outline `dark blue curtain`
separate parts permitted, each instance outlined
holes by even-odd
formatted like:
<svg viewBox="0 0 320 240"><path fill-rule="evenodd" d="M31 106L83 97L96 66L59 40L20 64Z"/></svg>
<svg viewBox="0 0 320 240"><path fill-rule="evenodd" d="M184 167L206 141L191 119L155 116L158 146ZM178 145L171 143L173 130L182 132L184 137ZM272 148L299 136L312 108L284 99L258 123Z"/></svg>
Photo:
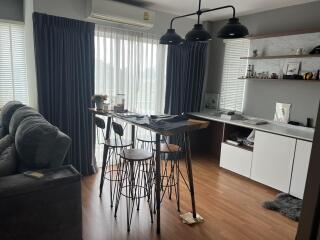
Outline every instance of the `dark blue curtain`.
<svg viewBox="0 0 320 240"><path fill-rule="evenodd" d="M201 106L201 101L204 81L205 69L206 65L207 43L191 42L185 42L184 44L175 46L168 46L167 69L166 96L165 99L165 113L172 114L179 114L186 112L199 111Z"/></svg>
<svg viewBox="0 0 320 240"><path fill-rule="evenodd" d="M57 127L72 138L72 144L68 154L65 160L65 164L71 164L84 175L95 173L96 167L94 156L94 132L92 119L87 109L92 106L91 97L94 93L94 24L86 22L43 14L37 13L33 13L35 49L39 111L47 120Z"/></svg>

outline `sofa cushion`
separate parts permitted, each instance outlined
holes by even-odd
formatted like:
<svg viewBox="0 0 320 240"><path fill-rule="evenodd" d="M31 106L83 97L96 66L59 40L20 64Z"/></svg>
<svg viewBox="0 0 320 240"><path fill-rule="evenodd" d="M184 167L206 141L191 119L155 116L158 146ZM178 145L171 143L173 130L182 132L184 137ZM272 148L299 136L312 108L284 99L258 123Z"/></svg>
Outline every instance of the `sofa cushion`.
<svg viewBox="0 0 320 240"><path fill-rule="evenodd" d="M15 144L17 152L19 156L20 161L23 166L29 169L36 169L49 168L53 166L60 166L64 159L66 153L69 148L71 140L66 135L62 136L58 128L55 127L48 122L42 117L38 116L32 116L22 120L17 129L15 136Z"/></svg>
<svg viewBox="0 0 320 240"><path fill-rule="evenodd" d="M7 148L14 142L14 138L9 135L7 135L1 139L0 140L0 153L1 153Z"/></svg>
<svg viewBox="0 0 320 240"><path fill-rule="evenodd" d="M2 129L3 127L1 135L3 136L9 133L9 126L11 118L14 112L19 108L25 105L18 101L11 101L6 104L5 104L1 110L0 117L1 125Z"/></svg>
<svg viewBox="0 0 320 240"><path fill-rule="evenodd" d="M38 169L45 168L49 165L50 157L52 153L52 147L53 147L58 133L58 129L47 122L44 118L35 116L33 117L26 118L22 120L16 132L15 139L16 148L20 159L21 163L25 165L31 169Z"/></svg>
<svg viewBox="0 0 320 240"><path fill-rule="evenodd" d="M43 116L34 109L28 106L23 106L15 111L12 116L10 121L9 128L9 134L14 137L17 129L22 120L28 117L41 116L39 117Z"/></svg>
<svg viewBox="0 0 320 240"><path fill-rule="evenodd" d="M7 176L15 173L17 168L17 162L15 148L14 144L14 140L10 135L6 135L4 138L0 139L0 177Z"/></svg>

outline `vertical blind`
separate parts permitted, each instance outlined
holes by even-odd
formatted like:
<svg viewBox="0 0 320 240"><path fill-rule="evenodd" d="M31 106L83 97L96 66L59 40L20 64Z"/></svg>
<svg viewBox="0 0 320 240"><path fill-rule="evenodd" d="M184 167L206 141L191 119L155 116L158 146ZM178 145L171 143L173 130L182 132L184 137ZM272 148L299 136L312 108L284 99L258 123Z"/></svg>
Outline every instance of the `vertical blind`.
<svg viewBox="0 0 320 240"><path fill-rule="evenodd" d="M242 112L243 108L243 104L246 79L239 79L239 77L245 75L248 62L248 60L240 59L240 57L248 56L249 52L250 45L250 41L247 39L234 39L230 40L224 40L225 46L224 60L222 80L220 96L220 108L231 110L234 110Z"/></svg>
<svg viewBox="0 0 320 240"><path fill-rule="evenodd" d="M4 23L0 22L0 108L7 102L11 100L17 100L22 102L28 105L28 89L26 69L25 50L25 34L24 25Z"/></svg>

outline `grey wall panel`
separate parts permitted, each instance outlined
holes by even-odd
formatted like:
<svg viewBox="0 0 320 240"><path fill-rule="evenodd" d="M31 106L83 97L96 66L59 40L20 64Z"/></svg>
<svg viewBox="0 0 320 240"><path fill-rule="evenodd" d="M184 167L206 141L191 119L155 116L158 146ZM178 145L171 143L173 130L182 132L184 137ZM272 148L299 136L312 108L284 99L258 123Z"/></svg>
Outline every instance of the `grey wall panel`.
<svg viewBox="0 0 320 240"><path fill-rule="evenodd" d="M87 0L34 0L34 7L35 11L48 14L65 17L82 20L86 20L87 14ZM153 28L147 31L150 33L160 36L164 34L169 27L170 21L174 16L170 14L161 12L156 12L155 17L155 23ZM193 25L196 21L192 19L184 18L185 19L177 20L174 24L174 28L176 28L176 31L183 36L190 30L192 29ZM107 22L103 23L107 25L111 25Z"/></svg>
<svg viewBox="0 0 320 240"><path fill-rule="evenodd" d="M256 116L268 119L274 119L275 103L278 102L288 103L292 104L292 109L290 119L293 120L303 122L305 125L308 116L316 120L317 113L320 96L320 82L310 82L306 83L299 81L291 81L288 84L288 80L278 80L271 83L268 81L263 81L248 80L246 87L246 95L244 107L244 112L249 115Z"/></svg>
<svg viewBox="0 0 320 240"><path fill-rule="evenodd" d="M277 100L293 104L292 115L292 119L298 121L305 122L307 117L311 117L315 118L317 113L317 109L320 97L320 83L309 83L286 81L253 81L251 80L247 82L245 98L244 113L269 119L273 119L274 104ZM240 17L240 22L247 26L251 35L265 34L281 32L287 32L308 29L320 29L320 1L264 12ZM209 72L207 82L207 92L219 93L221 83L224 49L222 39L216 39L211 42L209 65ZM226 21L211 22L211 32L214 37L216 33Z"/></svg>
<svg viewBox="0 0 320 240"><path fill-rule="evenodd" d="M0 0L0 19L7 20L15 21L19 21L23 22L24 21L23 6L23 0Z"/></svg>

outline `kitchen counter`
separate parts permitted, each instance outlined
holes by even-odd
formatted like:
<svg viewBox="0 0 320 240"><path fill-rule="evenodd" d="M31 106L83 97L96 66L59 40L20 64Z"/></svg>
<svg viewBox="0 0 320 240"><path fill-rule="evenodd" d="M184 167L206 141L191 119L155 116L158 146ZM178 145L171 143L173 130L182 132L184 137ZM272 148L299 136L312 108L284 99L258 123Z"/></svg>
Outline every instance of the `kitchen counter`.
<svg viewBox="0 0 320 240"><path fill-rule="evenodd" d="M276 122L264 119L256 118L248 116L243 116L247 119L257 119L266 121L269 123L262 125L255 125L244 122L246 120L228 120L221 118L218 114L208 111L203 112L196 112L188 113L189 115L208 120L234 125L248 128L261 131L272 133L299 139L308 141L312 142L314 135L314 129L298 126L288 125L290 124L276 123Z"/></svg>

